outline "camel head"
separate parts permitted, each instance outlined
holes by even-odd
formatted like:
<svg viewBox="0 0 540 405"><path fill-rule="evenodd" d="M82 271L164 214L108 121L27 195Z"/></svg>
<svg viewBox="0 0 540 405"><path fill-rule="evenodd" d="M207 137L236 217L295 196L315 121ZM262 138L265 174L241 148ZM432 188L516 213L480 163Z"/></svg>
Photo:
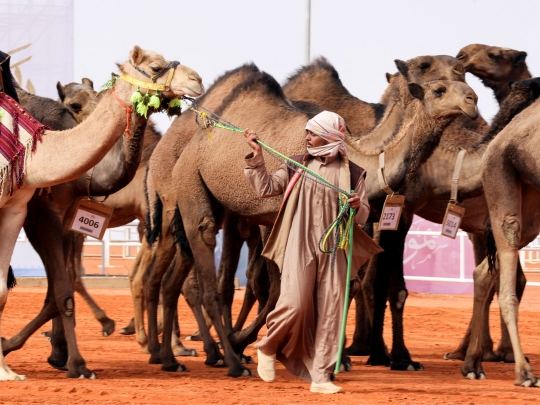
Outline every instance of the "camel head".
<svg viewBox="0 0 540 405"><path fill-rule="evenodd" d="M421 85L417 83L409 83L408 87L410 94L421 102L427 119L434 120L454 118L463 113L469 117L475 119L479 114L477 104L478 98L473 89L463 82L444 80L435 80Z"/></svg>
<svg viewBox="0 0 540 405"><path fill-rule="evenodd" d="M155 52L141 49L139 46L135 46L130 53L129 60L122 64L117 65L121 72L137 80L148 83L155 81L151 78L156 76L155 83L167 85L161 92L164 96L171 99L184 96L198 97L204 93L204 88L201 77L192 69L179 63L166 60L162 55ZM143 95L148 91L141 85L140 90ZM170 76L171 69L173 73L172 79ZM167 86L168 80L170 82Z"/></svg>
<svg viewBox="0 0 540 405"><path fill-rule="evenodd" d="M457 81L437 80L422 84L408 83L408 89L411 95L416 101L411 104L411 111L416 115L416 119L411 121L414 130L407 179L411 180L415 175L420 167L431 155L439 143L444 129L456 118L463 113L472 118L476 118L479 114L477 107L477 97L473 90L465 83Z"/></svg>
<svg viewBox="0 0 540 405"><path fill-rule="evenodd" d="M86 119L94 110L97 104L96 92L93 87L93 82L87 78L83 78L81 83L70 83L64 86L60 81L57 84L57 90L61 102L71 113L78 123L80 123Z"/></svg>
<svg viewBox="0 0 540 405"><path fill-rule="evenodd" d="M507 81L516 80L523 71L527 69L525 61L528 53L511 49L491 46L480 44L471 44L461 49L456 58L463 63L465 70L482 79L493 81Z"/></svg>
<svg viewBox="0 0 540 405"><path fill-rule="evenodd" d="M395 60L396 66L398 70L405 78L409 82L421 84L434 80L445 80L465 82L465 70L462 63L455 58L445 55L428 56L416 57L407 61Z"/></svg>

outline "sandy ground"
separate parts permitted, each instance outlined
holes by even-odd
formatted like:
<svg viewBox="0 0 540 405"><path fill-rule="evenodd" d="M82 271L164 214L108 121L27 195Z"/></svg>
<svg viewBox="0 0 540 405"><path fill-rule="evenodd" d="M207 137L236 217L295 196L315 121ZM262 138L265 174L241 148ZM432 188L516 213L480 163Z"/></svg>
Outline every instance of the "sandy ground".
<svg viewBox="0 0 540 405"><path fill-rule="evenodd" d="M310 394L308 384L292 377L278 364L276 382L268 384L256 377L233 379L226 376L226 369L205 367L201 342L191 342L186 346L198 349L200 356L179 359L190 368L191 372L174 374L162 372L158 365L148 365L148 355L141 354L134 337L115 334L107 338L101 336L99 325L82 299L77 300L77 331L79 346L89 368L97 373L98 380L65 379L65 373L52 369L46 362L51 346L40 334L33 335L20 351L10 354L7 358L10 367L18 373L27 375L28 380L24 382L1 382L0 403L25 404L33 403L62 404L88 403L93 404L204 404L209 403L232 404L278 404L301 403L372 404L529 404L540 403L540 390L515 387L513 365L500 363L484 364L488 379L483 381L470 381L462 378L459 370L460 362L442 360L443 353L455 349L466 328L472 308L472 296L411 294L407 302L405 326L405 336L408 347L414 359L423 363L425 372L396 372L383 367L369 367L365 365L366 357L353 357L353 372L339 374L338 380L347 392L334 395ZM16 288L10 295L2 321L3 336L11 336L37 314L45 295L45 288ZM520 328L524 350L530 359L533 369L540 375L540 349L536 339L540 329L536 316L540 308L540 297L538 288L532 287L526 291L520 314ZM126 325L132 315L131 300L128 290L102 289L90 292L106 311L108 316L116 320L118 329ZM183 336L196 330L195 321L182 297L179 310ZM498 307L493 305L491 319L494 340L500 336ZM241 304L242 290L235 296L234 309L236 314ZM353 321L349 316L348 336L352 337ZM390 329L385 330L385 341L391 342ZM252 346L246 350L246 354L255 356L255 351ZM256 370L256 365L250 365L251 370ZM49 329L47 324L41 330Z"/></svg>

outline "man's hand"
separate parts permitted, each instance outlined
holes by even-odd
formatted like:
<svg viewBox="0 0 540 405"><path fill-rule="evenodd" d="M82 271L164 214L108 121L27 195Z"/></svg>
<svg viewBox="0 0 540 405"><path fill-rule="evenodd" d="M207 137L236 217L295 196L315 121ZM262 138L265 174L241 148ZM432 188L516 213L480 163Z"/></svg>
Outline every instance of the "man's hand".
<svg viewBox="0 0 540 405"><path fill-rule="evenodd" d="M350 204L351 208L358 210L360 208L361 202L360 198L358 194L359 193L352 193L351 196L352 197L348 199L348 203Z"/></svg>
<svg viewBox="0 0 540 405"><path fill-rule="evenodd" d="M259 140L257 133L247 128L244 133L244 135L248 144L254 151L254 156L255 156L261 153L262 149L261 146L255 141Z"/></svg>

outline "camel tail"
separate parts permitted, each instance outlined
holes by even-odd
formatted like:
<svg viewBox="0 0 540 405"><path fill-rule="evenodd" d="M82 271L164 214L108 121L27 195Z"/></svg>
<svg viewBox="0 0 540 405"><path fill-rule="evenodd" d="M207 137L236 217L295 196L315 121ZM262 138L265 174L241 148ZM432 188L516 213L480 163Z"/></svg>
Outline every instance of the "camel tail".
<svg viewBox="0 0 540 405"><path fill-rule="evenodd" d="M497 248L493 234L491 222L489 218L488 218L485 225L484 232L485 241L486 247L486 254L488 262L488 267L490 272L495 271L496 267Z"/></svg>
<svg viewBox="0 0 540 405"><path fill-rule="evenodd" d="M173 238L180 248L183 257L189 260L193 260L193 256L191 248L188 240L186 235L178 205L177 205L175 209L174 214L172 221L172 230Z"/></svg>
<svg viewBox="0 0 540 405"><path fill-rule="evenodd" d="M16 285L17 287L17 282L12 268L13 267L9 266L7 281L7 286L8 290L12 290Z"/></svg>
<svg viewBox="0 0 540 405"><path fill-rule="evenodd" d="M153 245L160 235L162 223L163 204L156 192L152 213L148 210L145 223L145 236L149 244Z"/></svg>

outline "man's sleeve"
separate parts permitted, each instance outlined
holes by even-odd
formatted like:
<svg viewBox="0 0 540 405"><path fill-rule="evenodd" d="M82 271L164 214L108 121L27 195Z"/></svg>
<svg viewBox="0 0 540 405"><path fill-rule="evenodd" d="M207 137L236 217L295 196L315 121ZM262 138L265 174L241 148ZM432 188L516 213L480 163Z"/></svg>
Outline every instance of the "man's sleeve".
<svg viewBox="0 0 540 405"><path fill-rule="evenodd" d="M276 172L268 175L262 153L255 156L251 152L245 159L247 165L244 170L244 173L250 184L260 198L271 197L283 194L286 189L289 179L287 167L285 164L281 165Z"/></svg>
<svg viewBox="0 0 540 405"><path fill-rule="evenodd" d="M364 226L368 218L370 212L370 208L365 184L365 177L366 176L362 175L359 180L355 188L355 192L359 194L361 204L355 216L355 223L360 226Z"/></svg>

